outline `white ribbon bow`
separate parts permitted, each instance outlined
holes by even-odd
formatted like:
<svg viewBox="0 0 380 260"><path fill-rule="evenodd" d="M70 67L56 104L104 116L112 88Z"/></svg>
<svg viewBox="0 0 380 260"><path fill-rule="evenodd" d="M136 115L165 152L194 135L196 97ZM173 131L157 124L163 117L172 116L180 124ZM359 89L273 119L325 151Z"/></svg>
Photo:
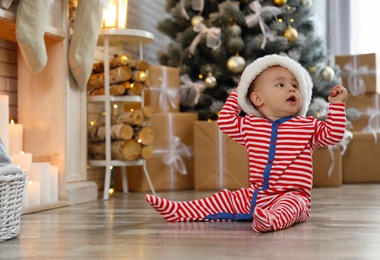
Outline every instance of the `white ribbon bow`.
<svg viewBox="0 0 380 260"><path fill-rule="evenodd" d="M357 69L356 62L354 61L355 64L349 63L348 63L344 65L344 69L348 72L348 87L350 91L350 93L354 96L358 96L364 94L366 90L365 81L364 83L363 75L369 74L368 73L368 67L366 66L362 66L358 68Z"/></svg>
<svg viewBox="0 0 380 260"><path fill-rule="evenodd" d="M158 77L161 83L160 87L151 87L150 90L159 92L159 105L162 109L164 111L168 111L168 107L167 104L169 103L172 108L177 108L176 100L179 94L178 89L174 88L168 88L167 78L167 74L168 74L165 67L163 67L163 70L162 77Z"/></svg>
<svg viewBox="0 0 380 260"><path fill-rule="evenodd" d="M187 171L186 166L182 157L190 158L193 154L189 147L182 143L179 137L175 136L174 135L173 140L173 141L170 145L170 149L168 150L162 151L158 150L154 153L167 153L163 156L162 160L166 166L167 165L169 168L173 168L175 169L180 173L184 175L187 175Z"/></svg>
<svg viewBox="0 0 380 260"><path fill-rule="evenodd" d="M374 142L377 143L377 133L380 132L380 108L379 99L378 95L374 95L375 100L374 101L374 108L368 108L366 112L364 114L369 116L368 123L368 125L361 131L364 131L371 132L374 138Z"/></svg>
<svg viewBox="0 0 380 260"><path fill-rule="evenodd" d="M259 1L254 1L249 4L250 9L254 12L254 14L250 14L245 17L245 21L248 27L252 27L259 23L261 31L262 31L264 38L260 48L264 49L265 48L267 41L267 40L270 36L271 35L267 32L267 28L269 30L268 26L265 24L264 20L261 15L262 15L262 11L270 11L276 18L278 14L281 14L281 9L276 7L270 6L268 6L262 7Z"/></svg>
<svg viewBox="0 0 380 260"><path fill-rule="evenodd" d="M180 88L188 88L193 89L196 91L196 95L193 103L194 105L198 103L199 99L201 94L205 88L205 86L204 82L201 81L197 82L193 82L189 76L188 74L185 74L180 76L180 79L184 84L181 85Z"/></svg>
<svg viewBox="0 0 380 260"><path fill-rule="evenodd" d="M202 13L204 6L204 0L192 0L192 9L201 13ZM180 3L180 9L183 16L188 20L190 19L185 8L185 4L186 0L181 0Z"/></svg>
<svg viewBox="0 0 380 260"><path fill-rule="evenodd" d="M204 35L206 35L206 43L207 47L211 48L214 50L218 49L221 45L222 43L220 39L221 31L221 29L216 27L212 27L210 28L206 27L206 25L202 23L200 23L193 26L193 30L199 34L193 39L193 41L189 48L189 52L194 55L196 46L198 45Z"/></svg>

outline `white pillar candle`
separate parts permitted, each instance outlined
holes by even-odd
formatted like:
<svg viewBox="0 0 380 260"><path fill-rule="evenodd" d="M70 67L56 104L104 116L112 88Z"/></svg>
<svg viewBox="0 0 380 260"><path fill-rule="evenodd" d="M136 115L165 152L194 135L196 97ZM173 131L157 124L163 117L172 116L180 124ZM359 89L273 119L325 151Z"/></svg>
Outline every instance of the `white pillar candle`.
<svg viewBox="0 0 380 260"><path fill-rule="evenodd" d="M8 126L9 134L9 154L18 153L20 153L23 149L22 150L23 138L23 125L21 124L15 124L13 119L11 122Z"/></svg>
<svg viewBox="0 0 380 260"><path fill-rule="evenodd" d="M51 200L50 199L50 167L49 163L43 162L37 162L31 164L31 168L29 178L30 180L39 182L40 184L40 192L41 204L49 204Z"/></svg>
<svg viewBox="0 0 380 260"><path fill-rule="evenodd" d="M51 197L50 195L51 200L51 204L52 203L58 202L58 167L56 166L50 166L50 191Z"/></svg>
<svg viewBox="0 0 380 260"><path fill-rule="evenodd" d="M0 138L1 138L4 145L9 154L9 131L8 127L9 119L9 96L7 95L0 95Z"/></svg>
<svg viewBox="0 0 380 260"><path fill-rule="evenodd" d="M41 204L40 193L40 183L35 181L29 181L28 184L28 191L29 203L29 207L38 206Z"/></svg>
<svg viewBox="0 0 380 260"><path fill-rule="evenodd" d="M11 156L13 164L20 167L23 170L27 171L28 174L30 174L31 167L32 161L32 154L30 153L25 153L22 151L19 153L13 153Z"/></svg>

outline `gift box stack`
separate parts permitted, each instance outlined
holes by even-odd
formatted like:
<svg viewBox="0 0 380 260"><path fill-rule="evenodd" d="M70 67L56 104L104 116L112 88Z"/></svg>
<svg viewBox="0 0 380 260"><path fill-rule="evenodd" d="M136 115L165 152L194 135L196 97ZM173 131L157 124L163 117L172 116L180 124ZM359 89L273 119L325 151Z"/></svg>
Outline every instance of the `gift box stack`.
<svg viewBox="0 0 380 260"><path fill-rule="evenodd" d="M380 99L380 91L379 56L375 53L366 54L337 56L335 58L335 63L341 67L343 84L349 90L349 96L346 104L348 109L353 108L359 111L359 118L351 121L352 125L352 132L353 136L342 158L343 183L365 183L380 182L380 173L378 169L380 168L380 107L379 103Z"/></svg>
<svg viewBox="0 0 380 260"><path fill-rule="evenodd" d="M150 126L155 133L155 138L153 142L153 157L146 161L147 169L149 173L153 186L156 191L166 191L194 189L194 171L193 134L193 124L198 118L197 113L183 113L179 111L179 89L180 85L179 72L178 68L156 65L158 66L150 66L149 73L150 86L145 93L145 104L154 109L154 114L150 119ZM144 192L151 191L141 167L128 167L127 171L128 183L128 187L130 191Z"/></svg>

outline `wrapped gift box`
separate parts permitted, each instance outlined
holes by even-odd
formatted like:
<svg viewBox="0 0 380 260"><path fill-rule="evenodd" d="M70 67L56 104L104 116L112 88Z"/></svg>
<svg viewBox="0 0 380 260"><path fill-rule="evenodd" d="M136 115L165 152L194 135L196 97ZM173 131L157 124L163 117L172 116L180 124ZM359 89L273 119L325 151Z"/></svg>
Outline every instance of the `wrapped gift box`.
<svg viewBox="0 0 380 260"><path fill-rule="evenodd" d="M356 92L357 93L365 94L363 93L371 94L376 93L380 94L379 70L377 69L377 65L379 65L379 56L375 53L371 53L367 54L353 55L335 56L335 63L340 66L343 85L348 88L349 91L356 96Z"/></svg>
<svg viewBox="0 0 380 260"><path fill-rule="evenodd" d="M150 80L151 80L150 85L151 85L147 90L146 100L146 104L154 108L156 113L163 112L179 112L180 102L179 88L180 84L179 69L174 67L161 66L155 65L157 66L150 66L149 70Z"/></svg>
<svg viewBox="0 0 380 260"><path fill-rule="evenodd" d="M197 113L157 113L150 119L151 127L155 133L155 138L153 142L154 152L154 156L146 161L147 167L155 191L189 190L194 188L194 178L193 135L193 124L198 118ZM151 191L143 171L142 167L127 167L128 188L132 191L142 192Z"/></svg>
<svg viewBox="0 0 380 260"><path fill-rule="evenodd" d="M360 114L359 118L352 120L351 119L352 127L351 131L359 131L366 130L369 126L370 123L373 128L378 128L380 125L372 125L377 122L370 121L376 118L373 117L380 115L380 94L366 94L355 96L349 94L346 104L347 109L352 108L357 109Z"/></svg>
<svg viewBox="0 0 380 260"><path fill-rule="evenodd" d="M249 180L249 168L248 155L245 147L237 143L229 137L220 131L215 121L210 122L204 121L196 121L194 124L194 170L195 190L220 190L224 188L231 190L235 190L248 186Z"/></svg>
<svg viewBox="0 0 380 260"><path fill-rule="evenodd" d="M367 183L380 182L380 133L375 133L376 139L373 133L367 132L358 132L356 131L351 133L353 133L353 137L351 141L348 145L345 153L342 158L343 179L343 183Z"/></svg>
<svg viewBox="0 0 380 260"><path fill-rule="evenodd" d="M341 148L337 147L333 147L329 146L330 147L316 148L313 153L313 187L336 187L342 185L342 163Z"/></svg>

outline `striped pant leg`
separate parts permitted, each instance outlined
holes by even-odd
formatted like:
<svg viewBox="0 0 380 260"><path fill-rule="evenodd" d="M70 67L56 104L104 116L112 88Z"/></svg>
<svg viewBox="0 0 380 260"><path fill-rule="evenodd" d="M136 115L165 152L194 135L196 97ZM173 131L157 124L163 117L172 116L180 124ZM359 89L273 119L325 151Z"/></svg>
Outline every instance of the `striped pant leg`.
<svg viewBox="0 0 380 260"><path fill-rule="evenodd" d="M202 199L183 202L172 201L147 194L146 199L156 211L160 213L166 220L171 222L178 221L205 221L207 216L219 213L230 213L234 214L241 213L248 214L250 211L250 201L252 197L252 190L243 188L236 191L230 191L225 189L210 196Z"/></svg>
<svg viewBox="0 0 380 260"><path fill-rule="evenodd" d="M307 200L304 196L299 193L291 192L282 195L272 203L269 207L264 208L256 207L254 213L254 218L252 223L252 227L255 232L264 232L280 230L287 228L291 226L296 223L300 223L306 221L310 215L309 204Z"/></svg>

